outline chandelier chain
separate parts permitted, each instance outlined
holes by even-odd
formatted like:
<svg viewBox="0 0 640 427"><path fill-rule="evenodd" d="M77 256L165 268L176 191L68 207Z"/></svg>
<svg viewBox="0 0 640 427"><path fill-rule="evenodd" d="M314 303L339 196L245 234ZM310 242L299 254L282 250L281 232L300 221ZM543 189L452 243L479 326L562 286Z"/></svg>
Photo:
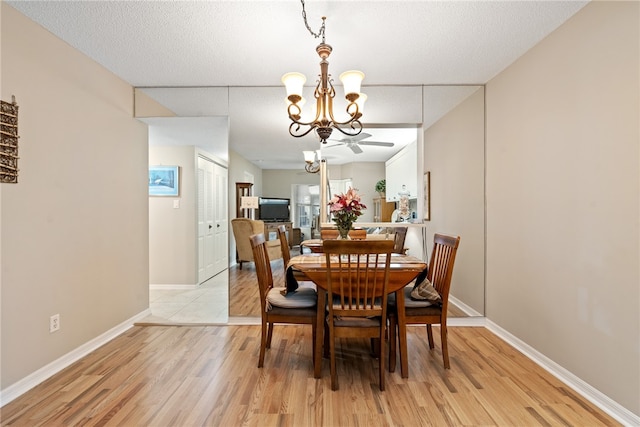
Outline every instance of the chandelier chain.
<svg viewBox="0 0 640 427"><path fill-rule="evenodd" d="M311 28L308 23L306 13L304 0L301 0L302 8L302 14L304 21L306 27L310 33L312 35L316 38L318 38L322 35L322 42L324 45L325 41L325 23L326 17L322 17L322 24L320 29L318 33L315 33Z"/></svg>

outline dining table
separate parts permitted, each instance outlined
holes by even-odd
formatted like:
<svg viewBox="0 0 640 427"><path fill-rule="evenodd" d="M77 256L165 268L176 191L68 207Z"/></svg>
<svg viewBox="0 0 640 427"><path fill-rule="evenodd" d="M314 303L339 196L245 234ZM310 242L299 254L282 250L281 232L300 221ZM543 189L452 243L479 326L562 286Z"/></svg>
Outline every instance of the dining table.
<svg viewBox="0 0 640 427"><path fill-rule="evenodd" d="M321 378L323 336L324 332L326 297L328 287L327 282L327 270L326 257L324 253L310 253L292 257L287 264L286 285L285 293L295 292L299 281L311 281L315 283L318 291L315 346L314 358L314 378ZM404 293L404 287L415 279L419 282L427 275L427 264L420 259L413 256L401 254L391 254L388 288L389 293L395 293L398 316L398 338L400 350L401 374L402 378L408 378L408 361ZM383 255L377 262L386 263Z"/></svg>

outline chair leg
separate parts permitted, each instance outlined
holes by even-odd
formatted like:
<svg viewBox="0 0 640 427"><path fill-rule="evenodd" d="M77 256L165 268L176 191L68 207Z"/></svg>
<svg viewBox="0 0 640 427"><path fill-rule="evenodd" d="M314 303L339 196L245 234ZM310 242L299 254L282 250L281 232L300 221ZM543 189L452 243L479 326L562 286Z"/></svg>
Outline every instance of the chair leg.
<svg viewBox="0 0 640 427"><path fill-rule="evenodd" d="M441 344L443 357L444 367L446 369L450 369L449 356L448 356L447 333L447 328L446 323L443 322L441 325Z"/></svg>
<svg viewBox="0 0 640 427"><path fill-rule="evenodd" d="M379 358L381 350L381 343L380 338L376 337L374 338L370 338L370 344L371 350L370 350L373 357L378 358Z"/></svg>
<svg viewBox="0 0 640 427"><path fill-rule="evenodd" d="M273 323L269 322L271 323L268 323L268 330L266 342L266 348L271 348L272 335L273 331Z"/></svg>
<svg viewBox="0 0 640 427"><path fill-rule="evenodd" d="M261 339L259 357L258 367L261 368L263 367L266 347L267 341L267 322L263 318L262 322L261 335Z"/></svg>
<svg viewBox="0 0 640 427"><path fill-rule="evenodd" d="M329 358L330 356L330 335L328 322L324 322L324 334L323 353L323 357L325 358Z"/></svg>
<svg viewBox="0 0 640 427"><path fill-rule="evenodd" d="M329 339L330 355L330 361L331 383L331 390L338 390L339 387L338 382L336 367L335 352L335 339L332 326L329 327L330 335Z"/></svg>
<svg viewBox="0 0 640 427"><path fill-rule="evenodd" d="M242 261L239 261L239 269L242 270Z"/></svg>
<svg viewBox="0 0 640 427"><path fill-rule="evenodd" d="M431 324L427 324L426 326L428 338L429 347L430 349L434 349L434 344L432 328Z"/></svg>
<svg viewBox="0 0 640 427"><path fill-rule="evenodd" d="M383 391L385 390L385 352L380 347L379 356L379 382L380 390ZM384 339L386 330L384 323L382 326L380 337L380 343L384 343Z"/></svg>
<svg viewBox="0 0 640 427"><path fill-rule="evenodd" d="M314 369L315 367L315 361L316 339L316 335L317 333L315 320L312 324L312 357L314 364Z"/></svg>
<svg viewBox="0 0 640 427"><path fill-rule="evenodd" d="M396 354L397 346L396 341L397 331L396 333L397 325L397 320L392 314L389 318L389 328L388 332L389 338L389 372L395 372L396 364Z"/></svg>

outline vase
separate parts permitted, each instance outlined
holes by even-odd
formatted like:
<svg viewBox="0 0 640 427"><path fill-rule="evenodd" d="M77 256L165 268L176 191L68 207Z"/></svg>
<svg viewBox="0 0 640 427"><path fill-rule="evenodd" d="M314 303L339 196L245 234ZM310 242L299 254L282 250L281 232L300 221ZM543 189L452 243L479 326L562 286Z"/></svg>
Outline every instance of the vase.
<svg viewBox="0 0 640 427"><path fill-rule="evenodd" d="M338 239L346 240L350 240L349 234L348 234L351 228L351 224L347 224L342 226L337 226L338 232L339 234Z"/></svg>

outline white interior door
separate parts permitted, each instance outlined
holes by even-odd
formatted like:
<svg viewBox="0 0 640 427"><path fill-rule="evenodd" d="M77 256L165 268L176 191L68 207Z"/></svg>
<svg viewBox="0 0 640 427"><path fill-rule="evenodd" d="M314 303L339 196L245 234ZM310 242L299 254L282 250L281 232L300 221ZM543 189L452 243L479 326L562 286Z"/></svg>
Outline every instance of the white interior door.
<svg viewBox="0 0 640 427"><path fill-rule="evenodd" d="M206 158L198 157L198 283L204 282L227 268L228 264L227 238L228 234L227 217L227 169Z"/></svg>
<svg viewBox="0 0 640 427"><path fill-rule="evenodd" d="M229 262L228 237L228 169L214 163L213 173L214 181L214 220L215 224L214 229L214 252L213 267L214 275L228 268Z"/></svg>

